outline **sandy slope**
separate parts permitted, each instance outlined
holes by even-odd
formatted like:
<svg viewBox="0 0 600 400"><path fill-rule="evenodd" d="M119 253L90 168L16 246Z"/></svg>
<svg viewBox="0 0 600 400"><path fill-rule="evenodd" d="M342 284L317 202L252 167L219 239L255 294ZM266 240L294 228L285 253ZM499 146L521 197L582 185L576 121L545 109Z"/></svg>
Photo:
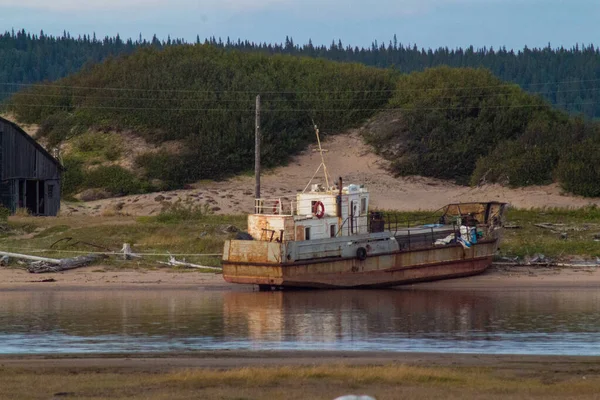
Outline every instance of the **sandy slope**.
<svg viewBox="0 0 600 400"><path fill-rule="evenodd" d="M562 195L557 185L537 186L519 189L510 189L495 185L474 188L461 186L437 179L417 177L394 178L384 169L387 162L371 152L370 148L360 140L359 131L355 130L347 134L325 138L323 146L327 151L324 158L331 176L335 181L340 175L346 183L364 183L372 193L370 205L382 209L413 210L435 210L450 202L494 200L508 202L518 208L545 207L580 207L590 204L600 204L600 199L588 199L580 197ZM250 213L253 206L254 176L241 176L225 181L194 184L194 189L125 197L78 204L64 204L63 213L90 214L94 215L118 213L134 215L150 215L160 212L163 202L186 201L196 204L207 204L217 213ZM283 197L292 198L299 191L304 189L320 164L320 156L313 146L293 160L289 165L266 172L262 178L262 197L275 198ZM323 175L319 172L317 179L322 180Z"/></svg>

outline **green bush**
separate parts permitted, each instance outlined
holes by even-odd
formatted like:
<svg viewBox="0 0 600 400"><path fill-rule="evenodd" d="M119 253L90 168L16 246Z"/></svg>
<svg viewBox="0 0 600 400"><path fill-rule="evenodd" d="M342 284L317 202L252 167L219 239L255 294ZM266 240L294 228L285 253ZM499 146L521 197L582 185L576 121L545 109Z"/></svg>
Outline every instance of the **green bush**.
<svg viewBox="0 0 600 400"><path fill-rule="evenodd" d="M71 157L65 157L63 160L64 169L62 177L62 193L65 198L68 198L82 189L85 183L85 173L83 167L83 163L80 159Z"/></svg>
<svg viewBox="0 0 600 400"><path fill-rule="evenodd" d="M194 181L196 178L190 175L185 162L181 156L170 154L164 151L154 153L147 153L139 155L135 160L135 165L145 170L145 177L149 180L159 180L164 183L164 190L174 189L181 186L186 183Z"/></svg>
<svg viewBox="0 0 600 400"><path fill-rule="evenodd" d="M515 85L508 85L492 75L489 71L481 69L438 67L398 78L395 95L390 99L390 108L401 111L396 124L380 129L375 128L367 132L368 141L375 144L381 154L391 161L393 172L399 175L409 175L416 174L454 180L460 183L468 183L479 159L488 155L503 141L517 139L525 132L529 121L557 113L539 98L527 94Z"/></svg>
<svg viewBox="0 0 600 400"><path fill-rule="evenodd" d="M11 211L7 208L2 205L0 205L0 225L4 225L8 220L8 218L11 214Z"/></svg>
<svg viewBox="0 0 600 400"><path fill-rule="evenodd" d="M87 132L77 136L73 141L74 151L81 154L82 157L87 159L94 158L101 160L115 161L121 156L122 150L122 139L119 135L114 133L92 132Z"/></svg>
<svg viewBox="0 0 600 400"><path fill-rule="evenodd" d="M581 143L573 146L563 154L559 163L556 169L556 177L563 189L568 192L587 197L600 197L600 153L598 150L600 147L600 141L589 139Z"/></svg>
<svg viewBox="0 0 600 400"><path fill-rule="evenodd" d="M110 166L100 166L91 170L86 171L83 186L87 188L101 188L106 190L115 195L124 195L140 193L144 192L148 190L148 185L143 184L133 173L119 166L112 165Z"/></svg>
<svg viewBox="0 0 600 400"><path fill-rule="evenodd" d="M499 144L497 148L488 156L479 159L471 178L471 185L475 186L486 183L499 183L513 187L548 184L552 182L553 176L552 172L556 164L557 158L553 151L546 147L525 145L519 141L506 141Z"/></svg>

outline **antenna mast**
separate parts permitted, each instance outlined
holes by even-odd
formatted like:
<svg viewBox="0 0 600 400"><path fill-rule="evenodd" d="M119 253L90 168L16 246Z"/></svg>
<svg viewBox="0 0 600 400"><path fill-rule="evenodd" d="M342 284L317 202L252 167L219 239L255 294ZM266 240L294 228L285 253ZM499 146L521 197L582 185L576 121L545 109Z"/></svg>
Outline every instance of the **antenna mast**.
<svg viewBox="0 0 600 400"><path fill-rule="evenodd" d="M330 187L328 177L327 168L324 160L323 151L321 144L318 126L316 125L314 126L318 143L319 150L321 158L321 164L323 167L327 191Z"/></svg>
<svg viewBox="0 0 600 400"><path fill-rule="evenodd" d="M255 128L255 210L256 213L261 213L261 207L260 200L261 196L260 189L261 149L260 151L261 144L260 129L260 95L256 95L256 100Z"/></svg>

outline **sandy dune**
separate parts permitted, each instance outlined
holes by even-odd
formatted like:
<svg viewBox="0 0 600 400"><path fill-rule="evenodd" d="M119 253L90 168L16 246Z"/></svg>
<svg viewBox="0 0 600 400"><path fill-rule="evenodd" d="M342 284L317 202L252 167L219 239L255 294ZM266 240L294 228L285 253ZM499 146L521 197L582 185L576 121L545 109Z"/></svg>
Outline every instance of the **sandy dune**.
<svg viewBox="0 0 600 400"><path fill-rule="evenodd" d="M461 186L437 179L418 177L393 178L385 169L386 161L376 155L362 141L357 129L347 134L324 138L325 159L330 176L335 180L341 176L346 184L353 183L364 184L371 192L371 206L381 209L412 210L436 210L448 203L471 201L504 201L520 208L545 207L581 207L591 204L600 205L600 198L592 199L562 195L558 185L536 186L519 189L511 189L492 184L475 188ZM139 195L81 203L63 204L63 214L97 215L118 213L132 215L151 215L159 212L165 202L185 201L195 204L206 204L218 214L247 213L252 212L254 193L254 176L242 176L219 182L204 182L193 185L194 189ZM320 156L314 145L293 159L289 165L265 172L262 178L262 198L293 198L297 192L304 189L321 163ZM314 182L323 182L323 175L320 171Z"/></svg>

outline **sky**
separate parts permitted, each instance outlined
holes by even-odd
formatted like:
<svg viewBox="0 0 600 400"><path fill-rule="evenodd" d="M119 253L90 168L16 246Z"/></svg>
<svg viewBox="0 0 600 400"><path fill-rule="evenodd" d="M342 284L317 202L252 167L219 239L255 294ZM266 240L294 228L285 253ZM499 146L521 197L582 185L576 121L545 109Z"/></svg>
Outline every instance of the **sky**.
<svg viewBox="0 0 600 400"><path fill-rule="evenodd" d="M0 31L24 29L31 32L59 35L65 30L75 36L94 33L99 37L119 35L123 38L151 38L154 33L163 40L169 36L194 42L198 34L202 40L210 36L272 43L285 41L286 36L291 36L296 44L305 44L310 39L316 44L329 44L340 39L344 45L369 46L374 41L387 43L396 35L400 43L427 48L447 47L454 48L467 46L521 49L525 46L531 47L560 46L570 47L576 44L600 44L600 0L291 0L0 0Z"/></svg>

